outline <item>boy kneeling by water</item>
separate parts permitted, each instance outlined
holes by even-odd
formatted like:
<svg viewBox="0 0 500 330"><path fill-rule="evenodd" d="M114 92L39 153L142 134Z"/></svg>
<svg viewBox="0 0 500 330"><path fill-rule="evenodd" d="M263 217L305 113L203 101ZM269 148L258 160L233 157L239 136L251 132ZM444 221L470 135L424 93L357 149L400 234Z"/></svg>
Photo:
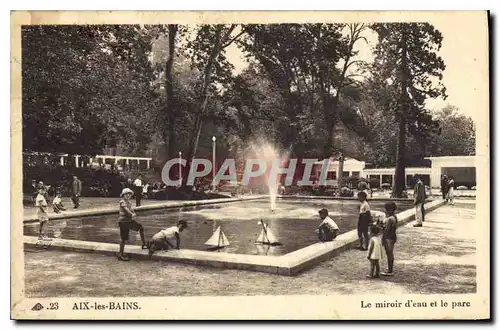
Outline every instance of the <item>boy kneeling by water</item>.
<svg viewBox="0 0 500 330"><path fill-rule="evenodd" d="M177 225L178 226L173 226L160 231L153 235L151 240L149 243L149 258L151 258L155 251L162 250L167 250L171 248L179 249L180 245L180 237L179 233L183 231L183 230L187 228L187 222L183 220L180 220ZM175 237L176 241L175 247L170 240Z"/></svg>
<svg viewBox="0 0 500 330"><path fill-rule="evenodd" d="M327 241L331 241L336 238L339 228L335 222L328 215L328 210L326 209L322 209L318 212L320 217L323 221L322 222L318 228L318 235L320 240L324 242Z"/></svg>
<svg viewBox="0 0 500 330"><path fill-rule="evenodd" d="M125 242L129 240L129 234L130 230L139 231L142 243L142 249L147 249L147 245L145 241L143 225L133 219L136 215L135 211L133 210L131 202L131 198L133 195L133 191L128 188L124 188L121 194L123 198L119 203L119 224L121 241L120 242L120 249L118 259L122 261L129 261L130 258L124 255L124 250Z"/></svg>

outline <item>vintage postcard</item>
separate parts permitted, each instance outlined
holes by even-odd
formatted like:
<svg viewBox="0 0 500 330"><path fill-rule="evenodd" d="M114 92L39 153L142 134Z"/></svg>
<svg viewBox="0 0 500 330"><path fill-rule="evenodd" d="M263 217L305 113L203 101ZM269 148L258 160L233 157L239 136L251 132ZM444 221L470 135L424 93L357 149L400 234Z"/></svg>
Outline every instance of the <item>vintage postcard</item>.
<svg viewBox="0 0 500 330"><path fill-rule="evenodd" d="M386 12L101 12L32 11L11 13L11 181L11 315L13 319L274 320L490 319L490 223L489 40L488 13L480 11Z"/></svg>

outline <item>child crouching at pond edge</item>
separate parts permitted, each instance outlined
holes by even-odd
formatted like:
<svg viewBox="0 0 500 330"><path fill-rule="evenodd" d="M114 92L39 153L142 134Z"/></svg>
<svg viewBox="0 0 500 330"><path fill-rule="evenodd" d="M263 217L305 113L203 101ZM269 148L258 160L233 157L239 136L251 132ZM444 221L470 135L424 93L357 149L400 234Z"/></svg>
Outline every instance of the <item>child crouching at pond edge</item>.
<svg viewBox="0 0 500 330"><path fill-rule="evenodd" d="M176 249L180 249L180 237L179 233L188 227L186 220L180 220L177 225L161 230L152 236L151 240L148 242L149 252L148 254L150 259L151 259L155 251L164 250L168 250L169 248ZM175 236L176 244L175 246L171 241Z"/></svg>
<svg viewBox="0 0 500 330"><path fill-rule="evenodd" d="M380 229L376 226L371 226L370 228L371 236L368 247L368 252L367 259L370 260L370 274L366 276L369 278L380 278L380 268L379 261L382 257L382 246L381 239L379 235Z"/></svg>
<svg viewBox="0 0 500 330"><path fill-rule="evenodd" d="M144 230L142 225L133 219L136 215L134 211L130 200L133 195L133 191L128 188L124 188L121 194L123 198L119 203L119 217L120 239L121 237L120 245L120 249L118 259L122 261L130 261L130 258L124 255L124 250L125 242L129 240L129 234L130 230L139 231L142 242L142 249L147 249L147 245L145 241L144 234Z"/></svg>
<svg viewBox="0 0 500 330"><path fill-rule="evenodd" d="M326 209L322 209L318 212L320 217L323 220L318 228L318 232L319 240L323 242L330 241L331 241L336 238L337 234L338 234L339 228L337 224L328 216L328 210Z"/></svg>

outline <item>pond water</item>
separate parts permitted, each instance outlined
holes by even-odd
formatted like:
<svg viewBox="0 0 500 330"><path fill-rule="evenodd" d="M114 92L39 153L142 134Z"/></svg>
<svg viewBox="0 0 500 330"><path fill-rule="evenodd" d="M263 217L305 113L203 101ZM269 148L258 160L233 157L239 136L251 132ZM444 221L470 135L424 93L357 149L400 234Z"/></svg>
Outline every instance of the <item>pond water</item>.
<svg viewBox="0 0 500 330"><path fill-rule="evenodd" d="M270 211L270 200L263 199L250 201L234 202L177 209L167 209L141 212L137 214L136 220L144 225L147 240L159 230L175 225L179 220L186 220L189 228L181 233L181 248L200 250L207 250L208 246L204 245L219 225L231 244L219 251L223 252L260 255L282 255L318 242L317 234L313 231L319 226L321 221L318 215L318 210L324 208L328 209L330 217L336 222L340 229L340 233L355 229L359 210L359 202L340 200L281 199L277 201L275 213ZM48 228L48 236L66 239L113 243L119 243L120 239L118 223L118 215L103 215L50 221ZM263 228L258 223L261 219L265 222L280 241L281 246L271 246L254 243ZM38 222L24 225L24 235L33 236L38 235ZM412 207L412 202L397 202L398 213ZM370 201L371 210L383 211L384 202ZM138 233L131 231L129 244L135 244L140 245L140 238Z"/></svg>

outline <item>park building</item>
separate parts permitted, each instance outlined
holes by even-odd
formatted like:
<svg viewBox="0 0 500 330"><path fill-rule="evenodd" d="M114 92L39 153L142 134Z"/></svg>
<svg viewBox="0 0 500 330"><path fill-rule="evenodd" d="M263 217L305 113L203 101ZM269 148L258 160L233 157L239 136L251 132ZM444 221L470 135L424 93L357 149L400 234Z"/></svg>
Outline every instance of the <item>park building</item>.
<svg viewBox="0 0 500 330"><path fill-rule="evenodd" d="M427 168L423 166L417 167L406 167L405 171L406 177L406 186L413 186L413 175L419 174L424 184L432 188L439 188L441 183L441 175L453 176L456 186L465 186L469 188L476 186L476 163L475 156L443 156L439 157L428 157L424 159L431 163ZM342 178L355 177L362 177L368 179L378 179L379 184L393 185L394 181L395 168L370 168L370 164L353 158L348 158L344 159ZM332 159L329 163L327 174L327 179L332 180L337 180L338 176L339 164L338 160ZM314 176L319 177L320 166L315 166L316 172ZM321 165L323 162L317 162L316 165Z"/></svg>
<svg viewBox="0 0 500 330"><path fill-rule="evenodd" d="M23 152L23 156L29 164L31 158L34 162L36 160L42 160L44 163L63 166L85 167L111 169L114 168L118 170L133 169L150 169L152 165L152 157L139 157L120 155L97 155L93 156L77 155L72 155L61 153L28 152L27 152Z"/></svg>

